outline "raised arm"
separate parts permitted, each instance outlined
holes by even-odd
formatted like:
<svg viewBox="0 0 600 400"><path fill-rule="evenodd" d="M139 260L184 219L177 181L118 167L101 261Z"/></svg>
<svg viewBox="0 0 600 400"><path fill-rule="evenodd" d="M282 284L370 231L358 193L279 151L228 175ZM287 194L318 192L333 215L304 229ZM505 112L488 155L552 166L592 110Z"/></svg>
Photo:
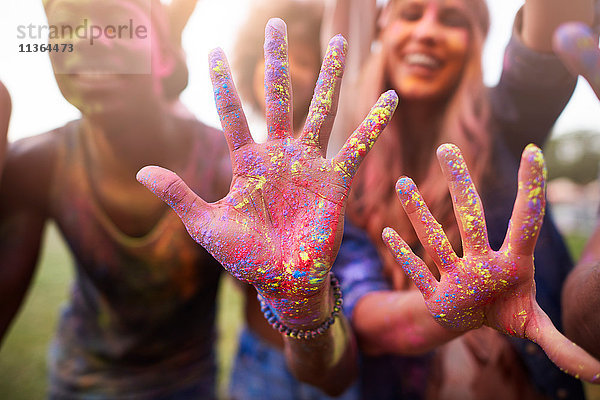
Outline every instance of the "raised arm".
<svg viewBox="0 0 600 400"><path fill-rule="evenodd" d="M197 0L172 0L168 7L168 12L172 39L180 43L182 33L197 4Z"/></svg>
<svg viewBox="0 0 600 400"><path fill-rule="evenodd" d="M51 136L46 134L21 140L8 147L0 188L0 294L0 343L5 335L25 296L37 263L41 239L46 218L46 209L43 205L47 196L50 179L52 157L44 145Z"/></svg>
<svg viewBox="0 0 600 400"><path fill-rule="evenodd" d="M340 34L347 38L349 43L348 56L348 61L346 67L346 77L351 77L353 80L359 73L363 63L370 54L372 41L375 39L377 19L378 16L376 0L326 0L323 21L321 29L321 36L322 48L326 49L329 38L335 35Z"/></svg>
<svg viewBox="0 0 600 400"><path fill-rule="evenodd" d="M222 200L209 204L197 196L172 172L156 167L147 167L138 172L138 179L177 212L192 237L203 246L236 278L253 284L259 294L265 315L269 321L284 337L286 359L291 370L300 379L320 387L330 394L341 393L351 382L356 372L355 348L352 334L339 310L339 293L335 279L329 273L341 242L344 210L351 181L360 163L391 117L398 100L393 91L384 94L361 125L333 159L325 159L333 112L337 101L335 88L341 78L346 47L344 38L338 35L332 39L321 70L303 133L297 140L292 137L291 92L285 23L274 18L267 25L265 37L265 78L268 137L266 143L258 144L253 141L223 53L218 49L211 53L209 62L218 112L229 146L233 169L233 180L229 194Z"/></svg>
<svg viewBox="0 0 600 400"><path fill-rule="evenodd" d="M20 211L9 211L8 214L2 213L0 224L0 291L2 298L0 304L0 345L24 298L31 281L37 262L44 223L44 219L34 212Z"/></svg>
<svg viewBox="0 0 600 400"><path fill-rule="evenodd" d="M588 242L577 265L570 273L563 287L562 296L562 314L565 333L570 338L597 358L600 358L600 315L597 311L600 307L600 220L595 230ZM600 50L598 46L598 37L586 25L578 23L568 23L560 27L557 31L554 38L554 45L555 51L572 72L584 76L600 100Z"/></svg>
<svg viewBox="0 0 600 400"><path fill-rule="evenodd" d="M509 151L518 159L523 148L531 142L541 147L546 142L557 119L567 104L575 89L577 81L576 77L568 71L552 51L552 37L559 24L569 21L579 21L589 25L594 16L592 0L527 0L515 21L515 29L506 49L501 76L498 83L490 92L492 119L495 123L497 133L507 146Z"/></svg>
<svg viewBox="0 0 600 400"><path fill-rule="evenodd" d="M555 31L563 23L571 21L579 21L588 25L592 25L594 14L594 0L528 0L524 2L523 11L523 22L522 35L525 45L536 51L543 52L552 52L552 39Z"/></svg>
<svg viewBox="0 0 600 400"><path fill-rule="evenodd" d="M415 255L395 231L387 227L382 237L403 269L421 291L430 312L442 326L462 332L486 325L506 334L531 340L539 344L553 362L564 371L578 378L592 382L600 381L600 362L562 335L536 302L535 293L533 254L545 210L545 168L542 152L532 144L524 150L519 171L518 191L506 238L499 251L493 251L489 245L483 207L460 152L455 145L442 145L438 150L438 156L448 183L463 244L463 257L457 257L440 225L432 216L412 180L403 176L397 183L398 196L425 249L435 262L440 273L439 282L423 261Z"/></svg>

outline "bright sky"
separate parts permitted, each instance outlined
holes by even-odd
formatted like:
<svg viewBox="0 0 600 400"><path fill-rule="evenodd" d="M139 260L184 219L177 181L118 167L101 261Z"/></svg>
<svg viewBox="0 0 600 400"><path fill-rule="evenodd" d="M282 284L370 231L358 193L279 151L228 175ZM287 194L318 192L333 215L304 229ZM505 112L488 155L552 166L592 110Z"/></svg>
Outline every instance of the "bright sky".
<svg viewBox="0 0 600 400"><path fill-rule="evenodd" d="M78 117L78 111L64 99L57 88L46 53L34 54L18 53L18 45L23 42L16 39L16 26L21 25L36 24L43 25L47 23L44 14L41 0L2 0L0 11L0 77L11 93L13 101L13 112L9 135L11 141L26 136L44 132ZM227 54L231 54L231 48L237 27L244 17L249 0L200 0L184 34L183 44L187 54L190 73L190 82L181 99L198 118L214 126L220 125L215 109L207 66L207 55L209 50L215 47L222 47ZM488 0L492 19L492 25L484 55L484 71L486 83L491 85L497 81L501 68L503 52L511 31L513 16L524 0ZM580 79L574 96L556 124L555 133L560 134L579 129L600 130L600 104L585 81Z"/></svg>

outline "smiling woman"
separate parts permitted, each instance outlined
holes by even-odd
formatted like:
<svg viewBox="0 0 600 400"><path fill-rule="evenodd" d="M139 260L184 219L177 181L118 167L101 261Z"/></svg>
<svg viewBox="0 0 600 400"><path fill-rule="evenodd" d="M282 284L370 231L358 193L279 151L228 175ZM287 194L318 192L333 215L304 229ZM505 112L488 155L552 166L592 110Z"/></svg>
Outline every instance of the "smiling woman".
<svg viewBox="0 0 600 400"><path fill-rule="evenodd" d="M387 226L394 228L415 253L423 257L430 269L435 269L435 260L427 252L439 229L437 222L427 229L433 237L422 243L410 223L414 210L407 215L398 204L393 187L402 175L411 176L422 191L420 203L427 205L448 236L447 251L454 249L462 256L457 217L451 208L451 197L444 185L445 178L435 157L435 149L444 142L459 145L471 172L470 178L479 189L485 209L491 247L496 250L502 245L510 217L520 153L528 142L543 143L575 87L576 79L549 50L552 33L561 20L576 19L591 23L592 0L572 2L528 0L517 15L511 39L506 49L501 80L496 87L486 88L483 81L482 52L490 21L485 0L391 0L381 10L373 43L366 41L373 51L365 61L357 85L347 92L345 115L358 117L366 112L368 103L381 91L394 88L399 94L398 110L358 174L349 199L347 210L350 222L365 230L378 249L381 266L346 264L333 269L339 274L343 292L355 302L346 305L364 352L363 388L365 398L386 398L452 394L458 398L516 398L515 392L533 398L545 395L578 398L582 395L581 383L563 373L536 347L526 341L505 337L487 328L470 331L456 340L449 341L469 329L471 319L459 330L446 329L435 321L407 276L384 245L382 234ZM546 214L535 256L538 303L560 327L560 287L571 266L568 253L550 217ZM364 8L375 7L375 1L339 1L332 23L339 24L342 12L375 15ZM360 26L351 26L349 41L353 42L364 25L362 19ZM456 369L457 356L466 361ZM476 285L471 294L476 297L481 287ZM347 132L347 128L337 125L338 133ZM452 304L453 294L447 293Z"/></svg>
<svg viewBox="0 0 600 400"><path fill-rule="evenodd" d="M13 114L9 136L11 141L46 131L78 117L78 111L63 98L55 84L47 54L18 54L18 45L33 42L17 39L17 26L47 25L41 2L35 1L5 0L1 6L0 19L0 50L3 55L3 61L0 65L0 76L10 91L13 98ZM223 0L218 2L206 1L199 2L183 36L183 46L187 51L187 59L191 77L188 88L182 95L182 102L202 120L213 126L218 126L219 120L213 106L215 102L210 95L210 79L205 72L207 51L219 45L226 51L231 50L236 32L244 19L250 2L243 0ZM510 28L515 9L522 4L521 0L507 0L500 2L490 0L492 27L484 56L485 78L487 83L496 83L501 69L503 48L510 35ZM558 120L556 133L563 133L579 129L588 130L600 126L600 105L586 82L580 82L569 105ZM177 0L169 3L186 3L190 0ZM31 118L31 110L35 110L37 118Z"/></svg>
<svg viewBox="0 0 600 400"><path fill-rule="evenodd" d="M385 63L392 84L403 98L413 100L435 97L439 98L448 96L459 80L466 63L469 49L469 23L467 5L460 1L442 3L396 2L382 18L387 20L382 35L382 50L386 55ZM434 47L428 44L437 40L443 36L443 45ZM412 36L422 38L422 40L408 40Z"/></svg>
<svg viewBox="0 0 600 400"><path fill-rule="evenodd" d="M216 294L221 267L207 252L191 240L173 213L135 181L135 172L147 163L167 165L187 178L197 192L213 200L221 196L231 181L225 143L219 131L210 128L183 112L176 99L188 80L179 43L171 38L167 12L154 0L150 11L143 0L113 0L101 2L82 0L53 0L45 3L49 23L77 25L87 18L104 26L132 19L152 28L152 40L130 40L119 42L104 36L92 43L67 37L75 49L72 53L50 54L56 78L64 97L82 112L81 118L49 132L14 142L8 150L0 194L0 224L3 232L0 249L3 256L2 271L11 277L0 281L4 301L0 307L0 336L5 332L21 302L35 268L45 222L55 221L72 254L76 271L70 295L59 322L49 356L49 398L98 396L103 397L170 398L215 397L214 337ZM125 73L125 67L142 67L149 61L148 74ZM211 154L201 154L208 147Z"/></svg>

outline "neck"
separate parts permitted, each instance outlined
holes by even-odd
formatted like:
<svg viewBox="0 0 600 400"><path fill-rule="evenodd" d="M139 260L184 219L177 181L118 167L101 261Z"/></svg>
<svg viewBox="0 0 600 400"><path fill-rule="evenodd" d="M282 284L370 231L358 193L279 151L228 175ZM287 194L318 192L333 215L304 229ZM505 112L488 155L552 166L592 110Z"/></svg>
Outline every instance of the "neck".
<svg viewBox="0 0 600 400"><path fill-rule="evenodd" d="M447 104L447 100L406 100L402 99L401 102L402 106L399 107L404 123L404 127L411 131L422 131L425 133L438 126L446 109Z"/></svg>
<svg viewBox="0 0 600 400"><path fill-rule="evenodd" d="M135 112L103 118L83 117L82 122L82 127L84 134L84 142L93 165L106 168L132 171L136 171L144 165L153 164L161 164L166 165L174 147L174 142L172 135L174 119L167 104L151 109L139 110Z"/></svg>
<svg viewBox="0 0 600 400"><path fill-rule="evenodd" d="M446 104L443 102L431 102L408 100L401 103L399 118L401 124L403 156L407 166L412 170L406 172L413 174L415 178L427 173L431 159L435 156L435 148L441 134L443 118Z"/></svg>

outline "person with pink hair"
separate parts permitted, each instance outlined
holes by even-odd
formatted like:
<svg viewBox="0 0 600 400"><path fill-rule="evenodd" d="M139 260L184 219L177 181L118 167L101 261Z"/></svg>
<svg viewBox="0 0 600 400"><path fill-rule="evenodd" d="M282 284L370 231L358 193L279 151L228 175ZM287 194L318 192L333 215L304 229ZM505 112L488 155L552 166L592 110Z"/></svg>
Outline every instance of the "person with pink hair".
<svg viewBox="0 0 600 400"><path fill-rule="evenodd" d="M348 65L355 65L354 84L342 89L339 117L332 136L344 137L345 123L351 124L380 90L395 89L399 97L399 108L358 173L348 201L347 224L366 232L377 253L377 262L351 262L342 245L335 269L346 297L345 308L362 351L361 382L365 398L538 398L582 398L582 384L556 367L540 347L526 340L527 332L485 327L471 330L481 324L449 326L440 323L441 315L432 315L409 276L398 265L396 255L388 250L381 233L391 226L439 279L438 263L398 203L395 188L398 177L410 176L418 187L425 203L448 237L449 245L460 257L469 251L460 235L461 222L453 210L444 175L434 154L439 145L451 142L459 147L486 211L487 231L490 249L499 250L505 239L517 186L517 169L523 148L531 141L541 147L576 86L576 79L552 52L552 34L561 23L572 20L591 24L594 15L592 0L571 2L527 0L516 17L512 37L507 45L500 82L491 89L483 84L481 64L483 46L490 22L485 0L391 0L377 13L375 1L339 0L333 3L329 32L349 33ZM573 263L548 211L535 246L537 301L556 326L561 329L560 291ZM553 360L558 341L543 347ZM487 289L474 287L473 296ZM504 316L501 306L494 319ZM518 339L500 334L509 332ZM551 337L550 330L540 330ZM460 293L448 291L450 297ZM570 359L563 353L562 361Z"/></svg>

